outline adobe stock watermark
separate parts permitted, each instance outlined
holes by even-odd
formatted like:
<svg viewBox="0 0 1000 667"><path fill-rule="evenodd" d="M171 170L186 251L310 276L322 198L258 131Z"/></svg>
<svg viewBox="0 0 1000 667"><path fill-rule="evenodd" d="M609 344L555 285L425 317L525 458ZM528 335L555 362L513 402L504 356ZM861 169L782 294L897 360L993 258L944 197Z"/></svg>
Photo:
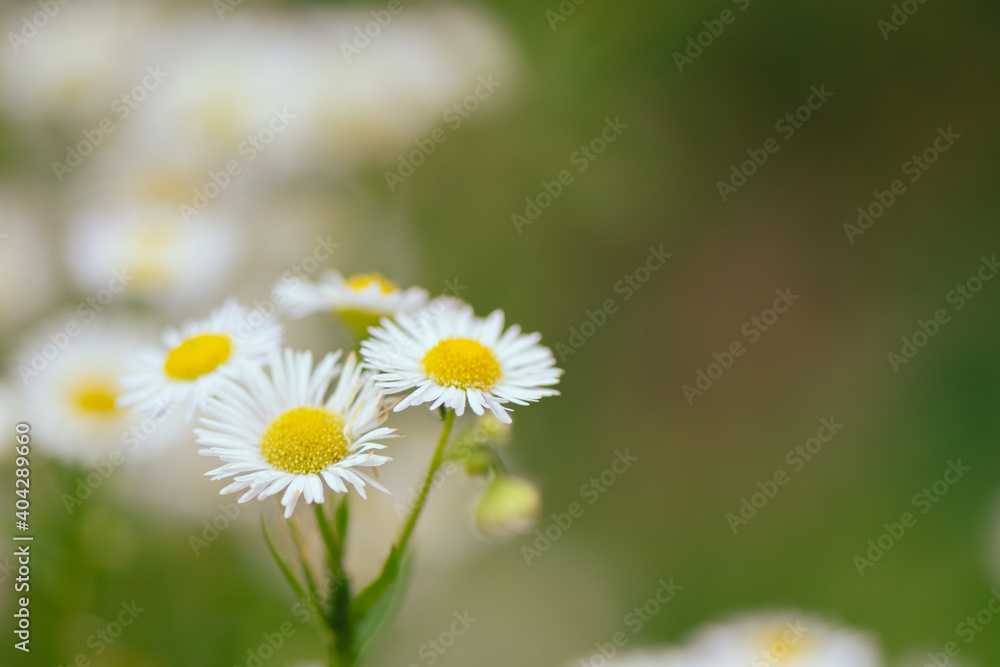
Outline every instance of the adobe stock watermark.
<svg viewBox="0 0 1000 667"><path fill-rule="evenodd" d="M916 526L919 517L911 512L903 512L897 522L883 524L884 532L875 538L867 541L867 549L863 555L855 555L852 560L860 576L864 576L866 570L871 568L878 562L897 544L906 536L907 532ZM952 487L962 480L971 468L962 464L961 459L947 462L947 466L941 477L912 497L911 504L922 515L926 515L948 494Z"/></svg>
<svg viewBox="0 0 1000 667"><path fill-rule="evenodd" d="M186 223L190 223L191 219L200 213L232 183L233 178L241 174L244 168L255 160L290 124L297 117L284 107L280 109L273 109L271 117L267 124L256 133L248 136L237 146L237 154L241 159L230 159L219 171L210 171L206 182L199 188L192 189L193 198L190 204L181 203L178 208L180 214Z"/></svg>
<svg viewBox="0 0 1000 667"><path fill-rule="evenodd" d="M8 32L8 39L15 54L19 54L22 47L39 34L60 11L62 7L68 4L72 0L39 0L36 5L40 8L30 16L23 17L21 28L16 32Z"/></svg>
<svg viewBox="0 0 1000 667"><path fill-rule="evenodd" d="M236 336L240 339L245 339L261 326L274 320L279 310L293 292L301 287L302 283L332 257L334 251L340 247L339 243L333 242L331 235L324 237L317 237L312 251L285 271L278 280L267 298L254 300L245 319L237 325Z"/></svg>
<svg viewBox="0 0 1000 667"><path fill-rule="evenodd" d="M398 156L398 168L394 171L385 171L384 176L390 191L395 192L396 188L407 180L437 150L438 146L446 142L449 137L448 131L456 132L487 99L503 84L491 74L479 76L476 88L466 97L448 107L442 115L442 121L449 129L442 126L436 127L425 137L414 140L415 149Z"/></svg>
<svg viewBox="0 0 1000 667"><path fill-rule="evenodd" d="M892 5L892 11L887 19L879 19L876 25L879 29L883 37L884 41L888 41L891 34L898 31L910 20L928 0L905 0L901 3Z"/></svg>
<svg viewBox="0 0 1000 667"><path fill-rule="evenodd" d="M242 5L244 0L213 0L212 4L217 16L220 21L224 20L227 14L234 12L238 7Z"/></svg>
<svg viewBox="0 0 1000 667"><path fill-rule="evenodd" d="M452 615L453 619L448 626L437 635L420 646L417 652L422 661L410 663L409 667L421 667L421 665L428 667L437 663L439 659L461 639L478 620L467 609L460 613L456 611Z"/></svg>
<svg viewBox="0 0 1000 667"><path fill-rule="evenodd" d="M159 429L160 425L176 412L178 405L164 402L120 436L121 447L113 450L92 466L90 471L75 478L73 493L62 493L61 500L68 514L71 514L87 500L110 479L114 472L122 466L130 455L137 451L141 445Z"/></svg>
<svg viewBox="0 0 1000 667"><path fill-rule="evenodd" d="M782 487L787 486L794 475L802 471L845 426L837 422L835 417L822 419L814 437L807 439L805 443L797 446L786 453L784 460L790 471L782 467L777 469L763 481L758 480L756 484L758 490L747 496L741 497L737 511L726 514L725 518L734 536L774 499Z"/></svg>
<svg viewBox="0 0 1000 667"><path fill-rule="evenodd" d="M780 150L781 144L776 137L768 137L759 148L752 148L745 151L749 159L731 165L729 179L717 181L716 186L721 198L724 203L742 187L766 164L771 156ZM818 86L810 86L811 93L804 103L791 112L785 114L774 123L774 130L787 142L812 118L814 113L820 110L834 94L826 90L825 83Z"/></svg>
<svg viewBox="0 0 1000 667"><path fill-rule="evenodd" d="M522 545L520 550L528 567L532 566L533 562L552 547L585 513L586 507L594 504L615 485L624 474L628 472L639 459L629 453L629 449L615 451L615 458L610 466L583 484L579 490L579 495L585 503L577 501L571 502L564 512L550 514L552 521L544 527L536 529L532 545Z"/></svg>
<svg viewBox="0 0 1000 667"><path fill-rule="evenodd" d="M90 667L92 658L98 658L103 655L114 642L124 634L125 629L133 625L145 609L137 605L137 601L133 599L131 602L122 602L120 610L115 617L104 626L88 636L85 642L86 647L92 650L88 652L82 652L76 655L73 661L67 663L66 667Z"/></svg>
<svg viewBox="0 0 1000 667"><path fill-rule="evenodd" d="M541 216L542 211L550 207L554 201L560 197L566 187L575 183L576 174L582 174L607 150L608 146L616 141L629 126L620 121L620 115L613 118L606 118L603 128L598 135L587 143L581 145L568 158L571 167L560 171L552 181L544 181L540 183L542 189L536 195L525 198L525 206L522 212L513 212L510 217L515 228L519 234L523 233L523 228L530 225Z"/></svg>
<svg viewBox="0 0 1000 667"><path fill-rule="evenodd" d="M351 42L341 41L340 49L349 64L355 56L359 55L376 39L381 35L383 30L389 26L395 17L402 13L406 6L402 0L389 0L384 9L369 11L373 18L363 25L355 27L353 38ZM413 0L406 0L407 4Z"/></svg>
<svg viewBox="0 0 1000 667"><path fill-rule="evenodd" d="M289 619L279 624L275 631L262 633L260 643L247 649L245 653L246 657L242 662L233 667L261 667L268 661L275 657L283 646L297 633L298 629ZM311 596L303 600L296 601L290 609L291 613L301 626L308 624L314 619L314 611L319 609L323 601L320 597ZM338 589L347 582L345 578L333 579L325 589L331 592Z"/></svg>
<svg viewBox="0 0 1000 667"><path fill-rule="evenodd" d="M555 10L549 9L545 11L545 16L552 31L556 31L560 24L565 22L574 14L578 7L582 6L587 0L561 0Z"/></svg>
<svg viewBox="0 0 1000 667"><path fill-rule="evenodd" d="M451 280L447 279L443 282L444 287L439 294L439 298L431 300L426 307L415 314L410 316L418 326L423 326L426 322L431 321L450 306L445 301L450 298L461 299L460 295L467 290L468 286L460 283L457 277ZM391 342L393 354L397 353L410 343L410 339L401 332L390 332L392 338Z"/></svg>
<svg viewBox="0 0 1000 667"><path fill-rule="evenodd" d="M587 310L585 319L578 324L569 328L569 335L565 342L556 343L554 350L561 363L565 363L567 358L580 351L597 332L607 324L609 318L619 311L620 303L615 297L606 298L595 310ZM658 247L649 246L647 257L640 265L617 281L613 287L614 293L621 296L621 302L627 302L650 280L654 273L658 272L674 254L663 251L663 244Z"/></svg>
<svg viewBox="0 0 1000 667"><path fill-rule="evenodd" d="M770 307L763 310L759 316L754 316L742 324L740 332L746 340L746 345L742 339L736 339L726 347L722 353L716 352L712 354L714 361L708 364L706 368L697 369L696 378L693 384L683 384L681 389L689 405L693 406L696 398L701 397L734 366L736 359L743 356L750 345L758 342L764 333L768 332L789 309L800 299L800 295L792 294L791 287L775 290L776 297Z"/></svg>
<svg viewBox="0 0 1000 667"><path fill-rule="evenodd" d="M775 667L787 662L787 658L793 653L795 648L811 630L800 620L785 622L785 628L778 637L773 640L767 647L753 656L750 661L750 667Z"/></svg>
<svg viewBox="0 0 1000 667"><path fill-rule="evenodd" d="M246 650L246 660L241 664L247 667L260 667L266 662L275 656L282 647L296 634L298 630L291 621L285 621L278 626L276 631L266 632L261 635L262 642L257 646ZM233 667L241 667L239 664Z"/></svg>
<svg viewBox="0 0 1000 667"><path fill-rule="evenodd" d="M989 591L991 595L982 608L973 615L968 616L956 626L955 632L966 647L991 625L1000 613L1000 591L994 588ZM949 641L943 646L941 651L927 653L927 662L921 667L948 667L954 664L953 659L962 653L962 647L958 641Z"/></svg>
<svg viewBox="0 0 1000 667"><path fill-rule="evenodd" d="M982 290L1000 271L1000 265L995 254L990 258L982 257L980 265L975 273L964 281L954 286L945 296L946 303L952 306L951 312L947 307L939 307L928 320L918 319L916 328L911 335L900 337L901 344L898 350L892 350L887 353L887 360L894 373L898 374L900 369L914 359L940 331L942 327L951 322L953 313L963 310Z"/></svg>
<svg viewBox="0 0 1000 667"><path fill-rule="evenodd" d="M479 417L474 428L463 433L448 450L448 455L432 478L430 489L431 493L443 486L448 479L456 473L465 470L465 465L473 456L477 447L483 446L501 436L504 427L497 421ZM422 487L422 483L411 488L404 502L394 502L393 509L396 516L400 520L408 516L416 507L420 499Z"/></svg>
<svg viewBox="0 0 1000 667"><path fill-rule="evenodd" d="M198 556L234 524L241 514L240 504L233 502L218 504L219 512L209 519L203 520L200 534L189 534L188 543L196 557Z"/></svg>
<svg viewBox="0 0 1000 667"><path fill-rule="evenodd" d="M685 52L675 51L672 55L679 72L683 73L685 66L693 64L695 59L701 56L705 50L713 45L716 39L722 35L728 25L733 25L738 15L733 9L727 8L722 10L717 18L703 21L704 30L687 38ZM751 0L731 0L742 13L751 5Z"/></svg>
<svg viewBox="0 0 1000 667"><path fill-rule="evenodd" d="M579 661L580 667L606 667L614 657L629 645L633 637L639 634L645 626L667 606L678 594L684 588L670 577L669 580L659 579L657 583L658 587L652 595L641 604L636 606L622 617L622 622L628 631L618 630L609 637L608 641L594 643L596 651L589 656Z"/></svg>
<svg viewBox="0 0 1000 667"><path fill-rule="evenodd" d="M161 70L160 65L146 67L144 75L140 82L130 90L114 100L110 106L111 116L106 116L94 128L82 130L82 139L74 145L66 145L64 162L52 161L51 168L58 181L62 183L65 177L70 174L83 163L84 159L93 153L106 137L114 133L120 123L126 120L129 116L170 74Z"/></svg>
<svg viewBox="0 0 1000 667"><path fill-rule="evenodd" d="M124 291L134 277L124 266L121 270L114 270L106 287L93 296L87 298L78 305L75 311L79 319L69 319L56 331L50 332L45 343L30 350L27 361L18 364L18 376L25 385L45 371L49 366L72 341L84 331L85 327L96 319L100 313L112 303L116 297Z"/></svg>
<svg viewBox="0 0 1000 667"><path fill-rule="evenodd" d="M868 230L893 206L897 199L908 192L906 184L902 179L893 180L886 191L873 191L874 201L858 207L856 224L846 223L842 226L849 242L853 245L857 237L862 235ZM902 165L901 169L904 176L908 176L911 183L918 181L938 160L942 154L948 151L961 136L953 132L949 125L947 129L938 128L937 135L931 145L918 155L914 155Z"/></svg>

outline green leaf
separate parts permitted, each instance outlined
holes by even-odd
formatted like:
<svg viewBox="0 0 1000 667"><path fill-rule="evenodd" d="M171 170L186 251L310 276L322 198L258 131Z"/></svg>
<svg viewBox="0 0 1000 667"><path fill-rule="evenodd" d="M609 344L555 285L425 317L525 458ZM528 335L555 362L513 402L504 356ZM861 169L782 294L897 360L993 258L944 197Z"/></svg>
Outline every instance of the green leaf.
<svg viewBox="0 0 1000 667"><path fill-rule="evenodd" d="M262 515L261 520L261 524L265 540L270 551L284 576L300 600L312 607L312 603L301 584L294 575L291 569L281 556L274 544L269 534L264 517Z"/></svg>
<svg viewBox="0 0 1000 667"><path fill-rule="evenodd" d="M328 561L332 571L338 568L341 555L342 542L337 539L332 530L326 516L323 505L317 504L315 508L316 517L318 526L326 547L328 556Z"/></svg>
<svg viewBox="0 0 1000 667"><path fill-rule="evenodd" d="M400 553L395 545L393 546L379 576L366 587L355 599L351 605L351 618L354 623L359 624L364 620L373 607L398 578L400 562Z"/></svg>
<svg viewBox="0 0 1000 667"><path fill-rule="evenodd" d="M404 597L404 593L407 588L412 568L413 558L406 558L401 565L397 577L393 583L389 585L382 596L371 607L363 620L359 621L356 627L356 639L360 654L364 653L376 636L380 628L384 625L398 612Z"/></svg>
<svg viewBox="0 0 1000 667"><path fill-rule="evenodd" d="M346 543L348 527L349 509L349 495L345 495L335 512L335 529L337 538L342 549Z"/></svg>

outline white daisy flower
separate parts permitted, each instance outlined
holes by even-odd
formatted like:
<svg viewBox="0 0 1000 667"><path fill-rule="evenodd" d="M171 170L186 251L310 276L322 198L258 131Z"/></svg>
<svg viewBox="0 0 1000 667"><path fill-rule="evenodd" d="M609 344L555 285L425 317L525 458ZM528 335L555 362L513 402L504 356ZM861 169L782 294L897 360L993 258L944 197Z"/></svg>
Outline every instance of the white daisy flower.
<svg viewBox="0 0 1000 667"><path fill-rule="evenodd" d="M375 378L379 387L390 394L413 390L393 408L398 412L412 405L429 403L432 410L442 406L455 410L457 415L463 415L466 404L479 416L488 409L502 422L511 423L506 403L525 405L545 396L559 395L557 391L546 387L558 383L562 371L554 366L555 360L550 350L538 344L541 334L522 334L517 324L504 331L504 313L498 309L485 318L476 318L470 305L436 300L415 316L399 315L394 322L384 318L380 327L373 328L361 347L365 363L381 373ZM446 307L440 307L440 303L452 303Z"/></svg>
<svg viewBox="0 0 1000 667"><path fill-rule="evenodd" d="M878 667L882 664L879 648L875 642L865 634L835 626L818 618L790 613L765 613L739 617L717 625L710 626L697 633L686 648L688 664L709 667L729 667L736 664L766 664L778 667Z"/></svg>
<svg viewBox="0 0 1000 667"><path fill-rule="evenodd" d="M339 272L329 271L322 276L319 283L302 281L287 287L278 286L283 309L293 317L300 318L319 312L332 312L338 315L359 334L364 335L368 328L378 324L382 317L394 317L400 314L415 313L427 304L429 293L418 287L400 289L396 284L377 273L357 274L344 278Z"/></svg>
<svg viewBox="0 0 1000 667"><path fill-rule="evenodd" d="M106 286L110 275L117 270L128 276L127 294L167 307L190 306L219 297L219 287L228 284L241 257L243 242L240 227L234 219L208 212L193 224L186 224L177 211L176 205L151 204L116 207L112 210L92 210L70 222L65 245L67 264L76 283L84 290L96 291Z"/></svg>
<svg viewBox="0 0 1000 667"><path fill-rule="evenodd" d="M131 357L141 351L143 330L124 322L104 323L90 325L51 356L44 356L56 348L48 347L50 330L28 338L20 358L19 372L25 385L23 412L17 416L30 424L40 451L67 462L88 465L95 464L117 453L125 458L140 448L155 447L178 435L179 419L167 421L173 409L171 405L161 404L160 419L151 420L116 406L120 393L118 378L128 367Z"/></svg>
<svg viewBox="0 0 1000 667"><path fill-rule="evenodd" d="M324 503L324 484L337 493L348 493L348 483L364 498L366 483L384 492L386 488L357 468L379 466L392 459L374 452L386 448L376 440L395 436L395 429L379 427L381 396L351 353L342 371L337 362L341 353L327 354L313 370L311 352L295 352L288 348L269 357L270 377L260 367L247 370L247 389L229 380L221 385L217 396L206 402L200 428L195 431L203 455L220 457L226 464L205 474L216 480L237 475L220 493L227 494L247 489L238 502L265 498L284 491L281 501L289 518L301 496L308 503ZM341 375L330 398L325 398L334 377Z"/></svg>
<svg viewBox="0 0 1000 667"><path fill-rule="evenodd" d="M225 379L241 379L248 368L263 364L270 353L279 349L282 342L282 326L258 311L251 311L231 299L205 319L186 323L179 329L168 329L163 336L164 348L144 350L131 373L122 377L120 383L127 391L118 399L118 405L141 411L155 411L162 403L185 403L187 419L212 396Z"/></svg>

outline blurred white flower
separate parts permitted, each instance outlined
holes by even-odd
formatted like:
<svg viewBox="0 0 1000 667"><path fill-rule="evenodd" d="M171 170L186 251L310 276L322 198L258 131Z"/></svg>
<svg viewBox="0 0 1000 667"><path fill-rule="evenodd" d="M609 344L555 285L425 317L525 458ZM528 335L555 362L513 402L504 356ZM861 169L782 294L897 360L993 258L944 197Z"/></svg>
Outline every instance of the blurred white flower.
<svg viewBox="0 0 1000 667"><path fill-rule="evenodd" d="M865 633L840 627L815 617L786 612L782 613L760 613L742 616L707 627L697 633L685 647L686 661L693 666L729 667L740 664L764 664L782 667L877 667L883 664L877 642Z"/></svg>
<svg viewBox="0 0 1000 667"><path fill-rule="evenodd" d="M8 4L4 9L2 23L5 46L0 52L0 105L15 117L33 123L51 121L68 123L75 130L94 126L94 122L113 115L111 108L117 98L128 93L141 79L144 68L151 64L143 55L159 37L162 24L153 4L134 0L89 0L85 2L58 2L55 14L34 31L29 26L33 15L40 12L37 3Z"/></svg>
<svg viewBox="0 0 1000 667"><path fill-rule="evenodd" d="M230 218L207 214L188 224L180 220L175 207L153 204L145 206L127 206L104 210L89 210L71 220L65 239L65 254L67 265L76 283L83 292L92 293L105 288L113 272L119 271L129 279L124 292L130 297L145 300L174 311L187 312L218 299L230 284L236 267L243 258L244 239L240 225Z"/></svg>
<svg viewBox="0 0 1000 667"><path fill-rule="evenodd" d="M418 286L400 290L398 285L377 273L357 274L345 278L335 270L324 273L319 283L304 281L295 283L280 291L283 309L296 319L320 312L336 313L363 338L369 326L377 324L382 317L394 317L400 314L412 314L425 306L428 300L428 293Z"/></svg>
<svg viewBox="0 0 1000 667"><path fill-rule="evenodd" d="M370 11L358 9L320 9L280 14L242 9L222 22L205 22L200 15L192 15L170 35L169 46L157 56L171 79L156 91L156 103L139 105L119 140L146 155L168 156L205 172L223 170L232 163L234 179L261 181L319 170L341 172L366 164L391 159L436 127L448 128L447 110L474 93L481 77L492 77L491 89L510 83L515 68L512 48L495 21L479 11L446 5L434 7L413 7L399 14L357 57L345 56L343 45L355 40L355 29L372 20Z"/></svg>
<svg viewBox="0 0 1000 667"><path fill-rule="evenodd" d="M791 612L779 613L766 612L740 616L720 623L710 625L699 631L685 644L656 651L632 651L606 661L607 667L731 667L744 665L748 667L880 667L883 663L877 642L866 634L834 625L820 619Z"/></svg>
<svg viewBox="0 0 1000 667"><path fill-rule="evenodd" d="M308 162L329 162L331 158L350 165L392 158L437 127L450 129L444 116L448 109L473 93L480 77L492 76L503 85L510 82L516 69L513 47L494 19L480 11L455 5L407 7L363 47L360 53L352 52L358 41L357 32L373 20L370 11L358 9L315 13L313 17L313 39L317 48L308 77L316 82L311 102L303 107L305 125L309 126L308 142L299 149Z"/></svg>
<svg viewBox="0 0 1000 667"><path fill-rule="evenodd" d="M116 402L120 394L118 379L141 348L145 332L139 325L128 321L99 321L87 325L60 350L50 357L42 370L24 378L24 408L20 419L30 424L38 451L72 463L93 464L118 451L124 459L139 451L157 447L177 435L180 421L171 417L175 409L165 403L158 419L145 419L140 415L118 408ZM33 352L49 342L50 329L44 329L26 339L24 351L17 356L19 364L32 365Z"/></svg>
<svg viewBox="0 0 1000 667"><path fill-rule="evenodd" d="M40 214L28 204L6 194L0 194L0 331L6 331L20 324L27 318L43 310L52 303L57 291L52 258L46 234Z"/></svg>
<svg viewBox="0 0 1000 667"><path fill-rule="evenodd" d="M133 156L117 164L120 177L128 177L130 166L158 160L180 165L208 188L237 181L249 188L315 172L341 174L362 165L393 160L403 152L409 152L432 131L453 131L471 112L458 106L472 99L475 107L496 89L509 90L516 69L514 49L495 20L481 11L454 5L408 6L364 45L363 53L351 54L358 30L373 20L368 9L318 8L279 12L244 7L220 21L200 7L134 1L100 0L67 4L21 48L0 53L0 86L5 92L0 102L15 118L40 130L63 129L58 141L69 145L57 154L60 180L96 155L112 149ZM15 33L24 17L12 10L6 25ZM82 142L81 159L69 153Z"/></svg>
<svg viewBox="0 0 1000 667"><path fill-rule="evenodd" d="M309 26L292 15L260 12L244 9L222 21L205 21L201 13L190 14L170 36L169 45L160 56L171 80L156 91L156 103L138 106L122 140L146 155L165 156L206 174L225 171L231 161L239 167L233 178L247 179L245 172L260 171L263 164L277 164L290 159L289 148L309 139L306 135L292 141L291 133L307 134L298 120L312 88L322 83L311 77L310 63L315 57L301 37ZM283 169L293 168L294 164L285 163Z"/></svg>

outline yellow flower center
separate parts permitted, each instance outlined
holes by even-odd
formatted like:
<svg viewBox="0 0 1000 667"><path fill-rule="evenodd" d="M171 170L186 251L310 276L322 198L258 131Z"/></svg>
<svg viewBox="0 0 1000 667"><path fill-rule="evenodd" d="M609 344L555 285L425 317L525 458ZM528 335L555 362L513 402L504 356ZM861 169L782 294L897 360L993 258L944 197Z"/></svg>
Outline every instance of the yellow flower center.
<svg viewBox="0 0 1000 667"><path fill-rule="evenodd" d="M118 411L116 404L118 393L115 383L108 381L92 381L81 384L73 390L73 400L76 407L87 413L95 413L102 416L108 416Z"/></svg>
<svg viewBox="0 0 1000 667"><path fill-rule="evenodd" d="M177 242L177 230L172 224L160 224L159 222L145 225L136 230L132 239L134 246L134 262L130 269L134 276L133 284L140 288L153 288L166 286L170 284L170 273L167 261L167 253Z"/></svg>
<svg viewBox="0 0 1000 667"><path fill-rule="evenodd" d="M388 280L378 273L371 273L367 274L356 274L347 279L346 283L352 290L357 291L364 289L373 284L377 284L383 294L387 294L397 290L398 286L393 282Z"/></svg>
<svg viewBox="0 0 1000 667"><path fill-rule="evenodd" d="M169 377L180 380L193 380L214 370L229 359L232 351L232 345L228 336L217 334L204 334L188 339L172 350L167 357L164 367L164 371Z"/></svg>
<svg viewBox="0 0 1000 667"><path fill-rule="evenodd" d="M195 185L191 178L179 172L163 172L143 174L138 180L136 188L139 201L168 206L175 206L189 201L191 197L191 192Z"/></svg>
<svg viewBox="0 0 1000 667"><path fill-rule="evenodd" d="M782 664L808 652L808 638L803 636L796 636L794 632L782 627L775 629L764 634L761 639L762 650L769 652L779 662L776 664Z"/></svg>
<svg viewBox="0 0 1000 667"><path fill-rule="evenodd" d="M299 407L285 412L275 419L266 430L261 441L261 452L267 462L276 469L295 474L316 474L347 457L349 445L344 432L345 421L336 412L314 407Z"/></svg>
<svg viewBox="0 0 1000 667"><path fill-rule="evenodd" d="M491 349L474 340L463 338L456 338L442 341L426 353L422 362L423 368L432 379L439 384L452 387L486 389L494 385L501 376L500 364Z"/></svg>

